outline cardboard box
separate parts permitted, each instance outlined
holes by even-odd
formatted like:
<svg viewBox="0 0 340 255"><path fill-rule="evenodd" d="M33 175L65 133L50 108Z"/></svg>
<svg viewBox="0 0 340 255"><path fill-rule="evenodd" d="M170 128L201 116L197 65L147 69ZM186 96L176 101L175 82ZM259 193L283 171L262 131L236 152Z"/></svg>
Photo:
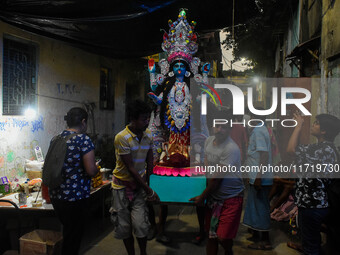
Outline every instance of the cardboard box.
<svg viewBox="0 0 340 255"><path fill-rule="evenodd" d="M30 170L26 170L26 172L27 178L31 180L37 178L42 178L42 171L36 171Z"/></svg>
<svg viewBox="0 0 340 255"><path fill-rule="evenodd" d="M41 254L48 255L56 255L61 254L62 238L62 233L58 232L46 230L41 230L37 229L24 235L20 238L20 255L38 255L36 254L43 255Z"/></svg>
<svg viewBox="0 0 340 255"><path fill-rule="evenodd" d="M40 162L35 160L31 161L32 160L25 160L25 171L29 179L42 178L42 170L44 162Z"/></svg>

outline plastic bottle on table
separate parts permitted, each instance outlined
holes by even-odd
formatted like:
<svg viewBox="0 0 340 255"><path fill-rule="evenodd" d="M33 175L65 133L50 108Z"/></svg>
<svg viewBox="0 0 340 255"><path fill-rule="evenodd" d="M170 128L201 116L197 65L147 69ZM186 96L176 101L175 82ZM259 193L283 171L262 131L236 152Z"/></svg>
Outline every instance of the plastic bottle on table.
<svg viewBox="0 0 340 255"><path fill-rule="evenodd" d="M23 186L24 186L24 193L27 195L29 195L29 189L28 182L26 181Z"/></svg>

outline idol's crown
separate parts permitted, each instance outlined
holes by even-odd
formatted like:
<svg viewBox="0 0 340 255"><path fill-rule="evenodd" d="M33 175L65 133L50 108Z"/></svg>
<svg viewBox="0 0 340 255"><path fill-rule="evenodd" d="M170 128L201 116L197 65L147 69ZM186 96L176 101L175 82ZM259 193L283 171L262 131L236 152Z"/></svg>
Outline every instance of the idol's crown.
<svg viewBox="0 0 340 255"><path fill-rule="evenodd" d="M167 52L168 56L168 60L169 64L170 64L177 60L183 60L190 64L192 60L193 55L197 52L198 48L197 39L197 34L193 31L196 25L196 21L192 21L190 25L186 19L186 13L184 9L181 9L177 20L174 22L171 20L168 21L170 29L169 28L169 33L164 32L162 47L163 51Z"/></svg>

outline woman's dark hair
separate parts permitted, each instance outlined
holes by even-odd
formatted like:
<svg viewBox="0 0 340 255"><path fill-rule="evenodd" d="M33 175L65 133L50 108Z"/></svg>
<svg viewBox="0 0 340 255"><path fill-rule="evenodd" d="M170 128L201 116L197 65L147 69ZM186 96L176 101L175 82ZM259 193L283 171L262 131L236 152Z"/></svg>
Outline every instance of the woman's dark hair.
<svg viewBox="0 0 340 255"><path fill-rule="evenodd" d="M78 107L73 107L75 108L72 108L68 111L66 116L64 116L64 120L66 120L67 124L67 126L71 128L80 126L83 119L87 122L88 118L88 115L86 111L82 108Z"/></svg>
<svg viewBox="0 0 340 255"><path fill-rule="evenodd" d="M151 112L151 108L148 103L145 102L140 100L134 100L128 107L128 117L130 121L133 120L137 120L141 114L150 114Z"/></svg>
<svg viewBox="0 0 340 255"><path fill-rule="evenodd" d="M176 82L176 78L174 75L173 77L169 77L165 79L162 85L157 87L155 93L157 96L161 93L163 92L163 100L161 104L160 115L161 123L164 127L164 115L167 109L167 105L168 101L167 102L167 97L172 87L175 83ZM186 68L186 71L190 71L190 67L189 66L186 62L181 60L176 60L178 61L174 61L170 66L169 70L170 72L173 71L173 68L176 63L180 62L184 64ZM190 77L188 77L184 76L184 81L190 89Z"/></svg>
<svg viewBox="0 0 340 255"><path fill-rule="evenodd" d="M336 117L332 115L328 114L319 114L321 115L317 115L316 118L318 121L320 125L320 129L321 131L325 131L325 135L324 136L325 140L333 142L335 138L338 134L340 131L340 120Z"/></svg>

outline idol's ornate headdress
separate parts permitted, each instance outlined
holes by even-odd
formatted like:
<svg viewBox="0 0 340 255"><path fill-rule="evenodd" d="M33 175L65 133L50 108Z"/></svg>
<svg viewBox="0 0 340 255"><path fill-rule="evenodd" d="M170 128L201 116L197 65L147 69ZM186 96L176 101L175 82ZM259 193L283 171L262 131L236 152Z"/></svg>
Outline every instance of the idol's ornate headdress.
<svg viewBox="0 0 340 255"><path fill-rule="evenodd" d="M199 83L206 83L207 77L207 72L203 72L203 76L197 72L201 63L200 58L192 56L197 52L198 48L198 42L197 44L198 35L193 31L196 25L196 21L192 21L190 25L186 18L186 13L184 9L181 9L178 16L178 18L174 23L171 19L168 22L170 28L168 33L164 31L163 39L162 48L167 54L167 59L161 59L158 64L160 67L161 73L156 75L154 71L154 60L149 61L149 66L151 87L154 92L158 84L162 84L166 77L173 75L170 69L170 65L175 61L180 60L185 61L188 65L192 74L194 75L194 79ZM209 65L206 62L205 66ZM190 72L187 73L190 75Z"/></svg>
<svg viewBox="0 0 340 255"><path fill-rule="evenodd" d="M173 23L171 19L168 22L170 28L169 33L165 32L163 38L162 48L168 55L167 59L169 64L170 64L177 60L184 60L189 65L192 63L193 55L197 52L198 48L197 39L197 34L193 31L197 22L192 21L190 25L186 19L186 12L182 9L178 15L178 19Z"/></svg>

